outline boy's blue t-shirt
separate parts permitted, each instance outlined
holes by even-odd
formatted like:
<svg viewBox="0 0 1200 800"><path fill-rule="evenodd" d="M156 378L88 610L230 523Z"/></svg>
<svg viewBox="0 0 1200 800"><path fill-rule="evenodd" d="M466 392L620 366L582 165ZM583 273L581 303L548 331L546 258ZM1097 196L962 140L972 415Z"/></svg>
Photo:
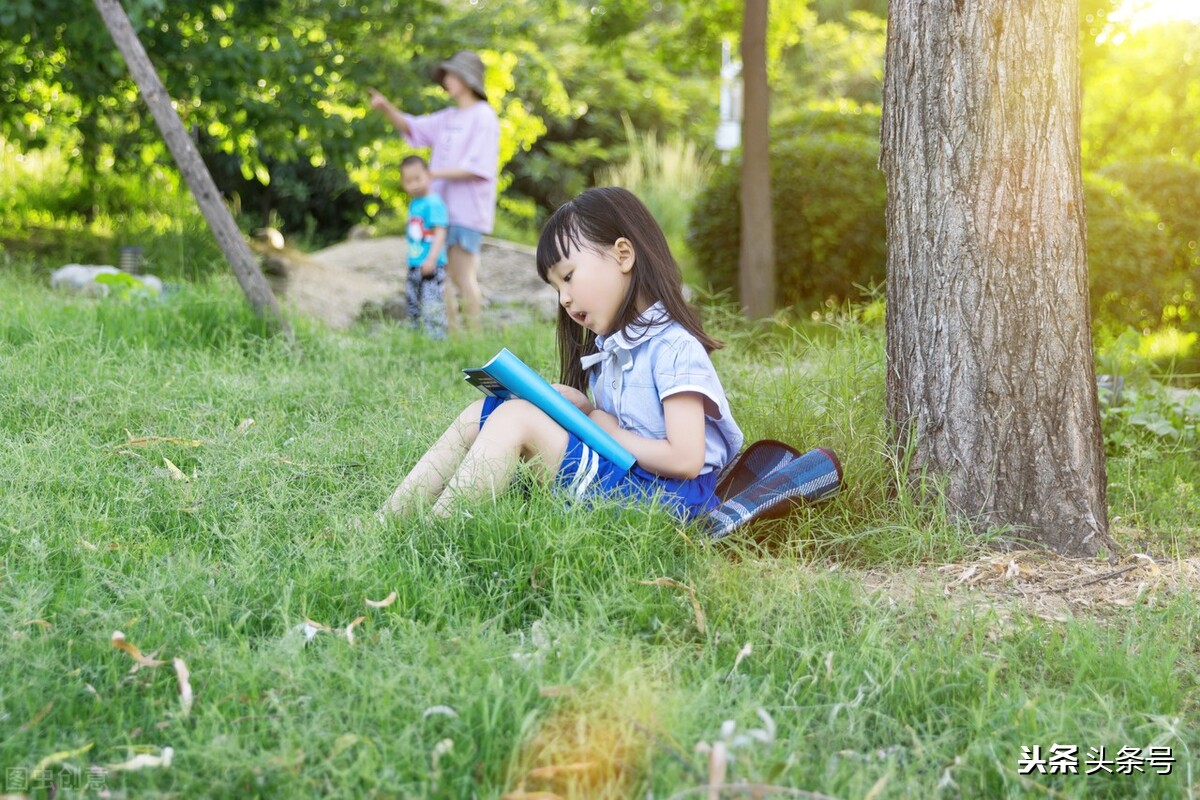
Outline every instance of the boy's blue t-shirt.
<svg viewBox="0 0 1200 800"><path fill-rule="evenodd" d="M435 228L447 228L449 224L448 209L440 196L433 192L423 197L413 199L409 206L407 230L408 248L408 264L410 268L420 267L429 253L433 241ZM442 267L447 263L446 249L444 245L436 263Z"/></svg>

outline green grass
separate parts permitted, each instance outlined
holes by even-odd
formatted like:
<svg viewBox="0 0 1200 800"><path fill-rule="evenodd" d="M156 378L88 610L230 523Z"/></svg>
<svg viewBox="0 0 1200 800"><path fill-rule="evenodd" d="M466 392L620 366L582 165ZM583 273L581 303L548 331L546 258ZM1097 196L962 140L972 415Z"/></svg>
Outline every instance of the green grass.
<svg viewBox="0 0 1200 800"><path fill-rule="evenodd" d="M555 362L552 331L535 327L433 346L391 326L333 334L297 321L295 345L267 336L228 280L186 285L159 303L141 305L52 295L27 268L0 270L0 750L4 769L30 769L50 755L91 746L70 765L112 764L173 747L171 767L109 774L104 784L131 797L496 797L520 789L578 797L668 797L706 783L709 766L697 743L713 744L732 723L730 778L852 798L875 797L1180 797L1195 791L1196 711L1197 607L1189 594L1060 625L1029 614L950 604L936 592L897 602L864 589L853 566L896 572L973 557L978 546L944 511L891 492L882 419L883 348L880 324L849 318L827 324L776 321L755 332L718 307L708 315L730 346L715 357L746 435L832 446L846 463L847 490L831 504L802 511L763 537L709 547L657 509L564 510L542 490L441 522L410 518L379 524L372 513L458 408L475 398L457 372L508 345L546 374ZM1118 457L1113 509L1194 553L1194 520L1171 507L1183 484L1195 492L1196 474L1145 439ZM1171 746L1178 761L1171 775L1017 775L1021 746L1095 746ZM195 706L184 715L172 666L139 669L109 642L114 630L159 659L183 658L190 670ZM684 592L644 582L661 576L693 586L705 619L702 633ZM305 643L305 619L334 628ZM535 767L591 765L538 778ZM398 599L383 609L365 605L394 591ZM338 632L360 617L353 644ZM757 728L768 741L733 739ZM62 786L80 782L53 765Z"/></svg>

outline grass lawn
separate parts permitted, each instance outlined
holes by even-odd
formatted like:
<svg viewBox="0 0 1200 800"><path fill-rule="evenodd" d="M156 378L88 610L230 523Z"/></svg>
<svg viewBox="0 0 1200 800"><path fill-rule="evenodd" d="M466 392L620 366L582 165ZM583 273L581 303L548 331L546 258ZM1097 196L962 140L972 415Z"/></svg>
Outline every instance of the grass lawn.
<svg viewBox="0 0 1200 800"><path fill-rule="evenodd" d="M158 303L99 301L55 295L21 269L0 269L0 768L0 795L57 796L192 797L707 798L714 765L725 764L724 782L781 787L766 795L726 790L721 797L1183 797L1197 793L1197 608L1186 590L1059 622L986 603L953 603L936 588L901 598L864 588L864 570L897 573L982 557L979 545L942 511L893 492L883 426L882 325L853 319L817 328L777 325L756 333L714 310L715 330L731 344L715 357L746 435L833 447L846 464L846 491L829 505L803 510L761 537L709 546L658 509L567 510L540 489L443 522L412 517L380 524L373 513L456 411L475 397L458 372L508 346L545 374L554 373L553 331L526 327L483 338L431 345L396 327L332 333L297 322L296 345L265 336L228 280L184 287ZM1196 453L1134 432L1110 460L1112 514L1128 532L1123 543L1163 559L1196 553ZM1153 759L1131 774L1086 773L1089 749L1103 747L1110 762L1126 747L1171 749L1170 775ZM1021 774L1022 748L1076 745L1078 774ZM141 651L148 667L111 643L116 630ZM170 765L92 773L89 767L136 767L165 755ZM187 667L188 706L175 658Z"/></svg>

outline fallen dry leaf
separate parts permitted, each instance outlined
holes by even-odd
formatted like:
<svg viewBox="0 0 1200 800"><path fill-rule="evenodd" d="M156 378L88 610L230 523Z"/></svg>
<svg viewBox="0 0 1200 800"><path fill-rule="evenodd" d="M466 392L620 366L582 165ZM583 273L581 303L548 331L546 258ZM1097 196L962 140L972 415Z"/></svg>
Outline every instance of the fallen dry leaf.
<svg viewBox="0 0 1200 800"><path fill-rule="evenodd" d="M734 674L743 660L752 653L752 645L748 641L739 651L735 657L735 661L730 671L729 676L730 678Z"/></svg>
<svg viewBox="0 0 1200 800"><path fill-rule="evenodd" d="M445 705L436 705L425 709L422 716L423 719L427 719L431 716L439 715L457 719L459 715L453 708Z"/></svg>
<svg viewBox="0 0 1200 800"><path fill-rule="evenodd" d="M453 748L454 743L452 739L446 738L436 743L430 754L431 764L431 770L436 777L440 775L440 759Z"/></svg>
<svg viewBox="0 0 1200 800"><path fill-rule="evenodd" d="M392 591L387 597L382 600L376 601L369 599L365 599L364 601L367 606L374 608L384 608L393 604L398 599L398 594L396 591Z"/></svg>
<svg viewBox="0 0 1200 800"><path fill-rule="evenodd" d="M18 729L19 732L24 732L38 725L49 713L53 707L54 702L50 701L29 720L23 724Z"/></svg>
<svg viewBox="0 0 1200 800"><path fill-rule="evenodd" d="M1131 557L1140 562L1140 566L1148 570L1152 577L1158 577L1161 573L1161 569L1155 560L1147 554L1136 553Z"/></svg>
<svg viewBox="0 0 1200 800"><path fill-rule="evenodd" d="M121 771L134 771L149 768L160 767L165 768L169 767L173 759L173 748L168 746L163 748L159 756L144 753L136 755L128 761L104 767L110 772Z"/></svg>
<svg viewBox="0 0 1200 800"><path fill-rule="evenodd" d="M884 788L891 778L891 772L889 771L879 778L864 797L863 800L876 800L882 793Z"/></svg>
<svg viewBox="0 0 1200 800"><path fill-rule="evenodd" d="M353 629L365 620L365 616L359 616L350 623L345 630L345 635L349 643L352 645L354 644L354 636Z"/></svg>
<svg viewBox="0 0 1200 800"><path fill-rule="evenodd" d="M727 773L728 755L725 743L717 740L712 746L709 756L709 773L708 794L709 800L720 800L725 779Z"/></svg>
<svg viewBox="0 0 1200 800"><path fill-rule="evenodd" d="M113 647L123 650L131 656L135 662L135 667L130 671L135 671L141 667L156 667L164 665L166 662L152 658L153 654L146 656L134 645L127 641L124 634L120 631L114 631L111 639Z"/></svg>
<svg viewBox="0 0 1200 800"><path fill-rule="evenodd" d="M706 634L706 619L695 592L692 587L667 577L661 577L648 581L638 581L642 585L650 585L663 586L676 589L686 593L694 611L696 629L702 634Z"/></svg>
<svg viewBox="0 0 1200 800"><path fill-rule="evenodd" d="M163 460L172 480L181 481L187 481L188 479L186 475L172 462L168 459L164 457Z"/></svg>
<svg viewBox="0 0 1200 800"><path fill-rule="evenodd" d="M190 682L190 674L186 664L181 658L177 657L173 659L173 665L177 675L180 695L183 712L185 717L189 715L193 704L193 692Z"/></svg>
<svg viewBox="0 0 1200 800"><path fill-rule="evenodd" d="M85 753L92 749L95 743L89 743L75 750L64 751L60 751L50 754L39 761L33 770L33 774L37 774L44 771L49 767Z"/></svg>
<svg viewBox="0 0 1200 800"><path fill-rule="evenodd" d="M236 426L236 432L243 435L251 426L255 424L255 420L252 418L245 418Z"/></svg>

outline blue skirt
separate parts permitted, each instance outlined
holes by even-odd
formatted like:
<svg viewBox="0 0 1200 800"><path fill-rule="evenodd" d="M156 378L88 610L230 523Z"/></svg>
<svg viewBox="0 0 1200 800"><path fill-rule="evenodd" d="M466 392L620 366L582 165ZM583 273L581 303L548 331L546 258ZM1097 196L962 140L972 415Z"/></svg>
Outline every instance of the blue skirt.
<svg viewBox="0 0 1200 800"><path fill-rule="evenodd" d="M568 444L555 480L556 490L573 498L583 499L620 497L640 502L660 502L682 519L705 514L717 507L719 503L715 493L717 473L712 471L690 479L673 479L656 475L636 465L626 472L599 454L568 430ZM481 430L491 413L503 400L489 396L485 400L480 417Z"/></svg>

